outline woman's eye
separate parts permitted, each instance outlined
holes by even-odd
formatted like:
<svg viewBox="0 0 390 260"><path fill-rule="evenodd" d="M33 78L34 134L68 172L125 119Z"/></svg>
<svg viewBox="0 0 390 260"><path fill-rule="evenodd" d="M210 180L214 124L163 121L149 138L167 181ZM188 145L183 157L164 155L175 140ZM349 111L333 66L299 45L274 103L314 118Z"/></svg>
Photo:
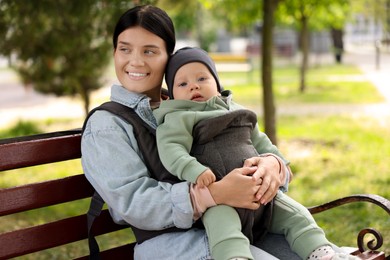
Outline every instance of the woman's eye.
<svg viewBox="0 0 390 260"><path fill-rule="evenodd" d="M149 55L154 54L155 54L155 51L151 50L145 50L144 53Z"/></svg>
<svg viewBox="0 0 390 260"><path fill-rule="evenodd" d="M119 49L121 52L128 53L131 51L127 48L121 48Z"/></svg>

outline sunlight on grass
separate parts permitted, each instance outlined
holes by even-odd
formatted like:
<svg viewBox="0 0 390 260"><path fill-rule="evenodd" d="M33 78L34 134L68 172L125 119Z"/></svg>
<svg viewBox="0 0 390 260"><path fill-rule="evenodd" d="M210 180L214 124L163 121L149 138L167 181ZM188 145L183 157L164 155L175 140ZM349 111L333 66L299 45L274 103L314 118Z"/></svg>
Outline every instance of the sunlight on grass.
<svg viewBox="0 0 390 260"><path fill-rule="evenodd" d="M386 198L390 198L390 169L386 158L390 158L390 143L385 140L390 140L390 132L387 128L379 127L369 118L353 118L334 116L329 117L305 117L298 120L294 117L281 118L279 126L279 147L290 161L295 176L290 186L289 195L306 206L318 205L347 195L368 193L381 195ZM356 203L359 205L346 205L339 209L317 214L315 218L325 230L329 238L338 245L356 245L356 236L361 229L369 227L377 228L382 234L385 239L382 249L389 253L390 245L390 219L387 213L378 207L367 203Z"/></svg>
<svg viewBox="0 0 390 260"><path fill-rule="evenodd" d="M321 67L309 69L306 79L307 84L305 93L299 93L299 77L297 67L293 66L275 68L273 75L274 84L273 87L275 97L275 101L279 104L298 103L305 103L364 104L383 102L384 98L378 93L373 85L364 77L360 70L354 66L348 65L326 65ZM260 87L260 75L259 71L253 71L249 81L247 73L220 73L220 80L225 89L232 90L236 101L247 105L253 105L262 103L262 90Z"/></svg>
<svg viewBox="0 0 390 260"><path fill-rule="evenodd" d="M73 160L61 162L55 164L47 165L42 165L25 168L20 169L1 172L0 184L0 188L12 187L17 185L38 182L68 176L79 174L83 173L81 165L80 159Z"/></svg>

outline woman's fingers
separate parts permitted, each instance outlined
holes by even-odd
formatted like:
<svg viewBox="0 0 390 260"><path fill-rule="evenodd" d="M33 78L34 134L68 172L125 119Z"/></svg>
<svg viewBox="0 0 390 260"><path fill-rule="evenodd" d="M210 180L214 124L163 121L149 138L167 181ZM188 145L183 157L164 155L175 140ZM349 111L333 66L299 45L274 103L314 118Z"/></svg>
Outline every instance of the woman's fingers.
<svg viewBox="0 0 390 260"><path fill-rule="evenodd" d="M279 165L274 162L275 159L272 157L253 157L248 159L244 161L244 166L257 166L257 170L252 174L252 179L259 187L259 188L256 194L256 199L262 204L266 204L270 202L276 194L279 188L280 184Z"/></svg>

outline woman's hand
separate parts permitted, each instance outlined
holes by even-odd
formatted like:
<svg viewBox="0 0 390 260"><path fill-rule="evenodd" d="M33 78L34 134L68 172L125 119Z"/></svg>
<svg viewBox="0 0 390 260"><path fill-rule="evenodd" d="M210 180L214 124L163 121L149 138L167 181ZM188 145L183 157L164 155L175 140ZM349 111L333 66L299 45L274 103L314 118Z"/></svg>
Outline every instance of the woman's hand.
<svg viewBox="0 0 390 260"><path fill-rule="evenodd" d="M213 183L208 186L210 192L216 204L223 204L228 205L233 207L237 207L251 209L255 210L260 207L259 199L256 198L256 194L258 193L259 187L262 181L257 175L261 175L258 173L258 167L253 166L249 167L244 167L235 169L228 174L221 180ZM256 177L252 177L255 173Z"/></svg>
<svg viewBox="0 0 390 260"><path fill-rule="evenodd" d="M244 163L244 167L257 166L257 169L252 176L254 181L261 184L255 196L259 203L264 205L270 202L275 196L280 186L284 183L285 177L285 172L281 168L282 166L278 159L274 156L270 155L265 157L254 157L247 159Z"/></svg>
<svg viewBox="0 0 390 260"><path fill-rule="evenodd" d="M284 183L286 176L286 172L280 167L283 167L281 163L276 156L270 155L263 157L253 157L245 160L243 167L235 169L228 174L221 180L213 183L208 186L210 192L216 204L225 204L234 207L238 207L250 209L255 209L259 208L260 204L266 205L268 203L274 198L280 186Z"/></svg>

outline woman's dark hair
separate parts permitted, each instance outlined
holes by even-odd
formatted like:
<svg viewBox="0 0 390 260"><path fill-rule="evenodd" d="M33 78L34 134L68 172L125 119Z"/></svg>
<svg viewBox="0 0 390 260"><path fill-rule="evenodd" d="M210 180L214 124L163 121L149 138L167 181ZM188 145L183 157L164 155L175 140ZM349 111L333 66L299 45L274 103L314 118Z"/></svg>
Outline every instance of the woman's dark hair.
<svg viewBox="0 0 390 260"><path fill-rule="evenodd" d="M168 54L172 54L174 50L176 41L175 36L174 26L172 21L166 12L157 7L149 5L144 5L142 6L137 6L126 11L120 18L116 24L113 36L113 43L114 49L116 49L118 37L120 33L127 29L135 26L139 26L147 30L161 38L165 41Z"/></svg>

